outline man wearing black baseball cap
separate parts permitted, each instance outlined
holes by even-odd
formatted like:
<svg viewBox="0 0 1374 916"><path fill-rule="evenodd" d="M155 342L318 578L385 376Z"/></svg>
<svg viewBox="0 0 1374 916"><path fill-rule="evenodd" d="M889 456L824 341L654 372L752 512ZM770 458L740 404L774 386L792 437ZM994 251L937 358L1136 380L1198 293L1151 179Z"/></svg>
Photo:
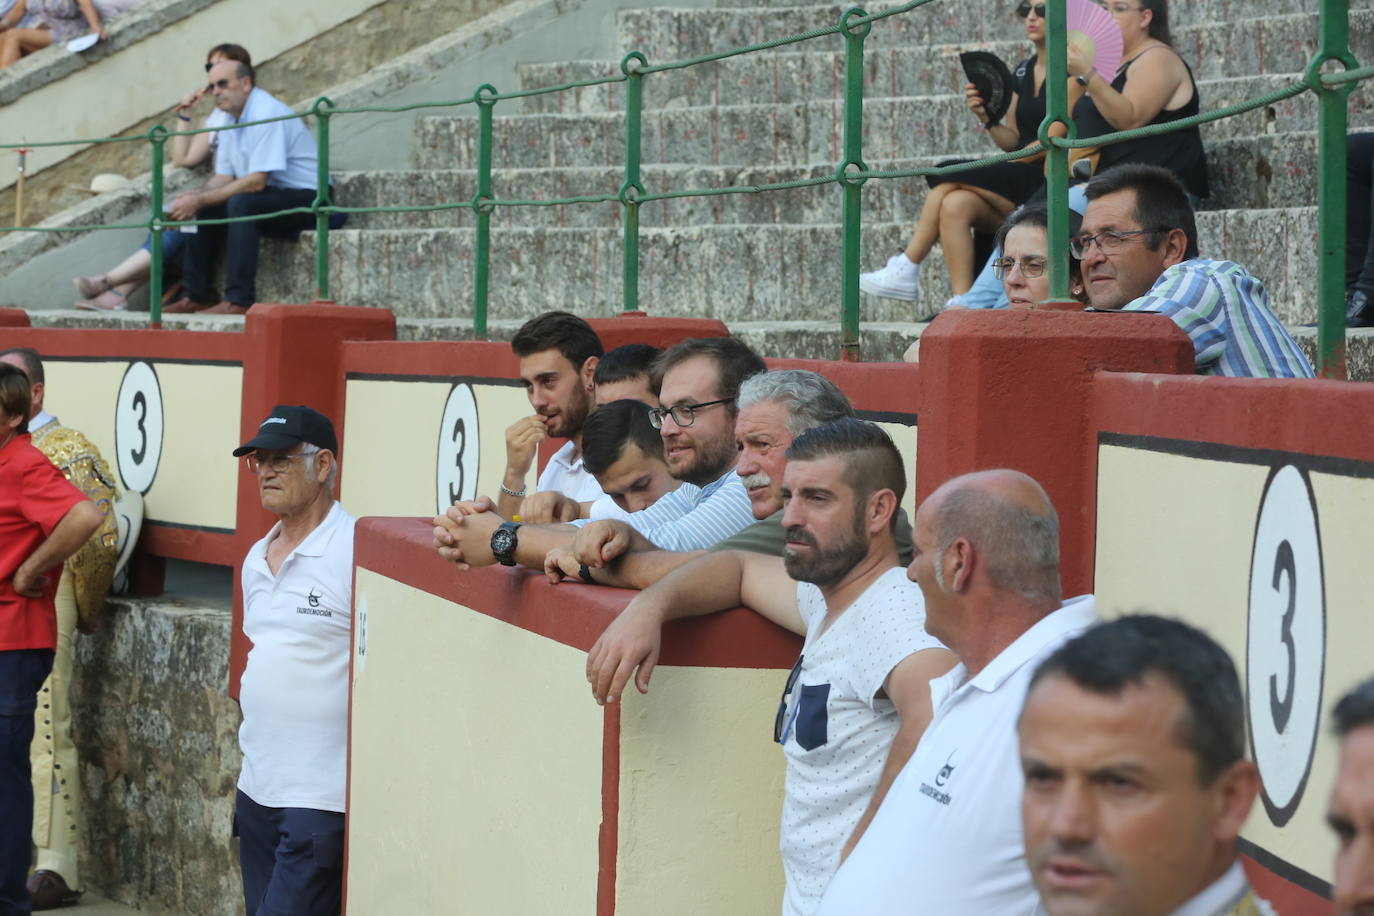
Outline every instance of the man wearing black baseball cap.
<svg viewBox="0 0 1374 916"><path fill-rule="evenodd" d="M242 678L240 697L243 719L238 739L245 758L237 789L235 817L247 914L290 913L302 916L336 916L341 908L346 759L347 680L351 635L353 535L355 521L333 497L339 447L331 420L307 406L277 405L259 427L257 435L233 452L257 479L262 506L280 519L249 551L243 565L244 632L253 643Z"/></svg>

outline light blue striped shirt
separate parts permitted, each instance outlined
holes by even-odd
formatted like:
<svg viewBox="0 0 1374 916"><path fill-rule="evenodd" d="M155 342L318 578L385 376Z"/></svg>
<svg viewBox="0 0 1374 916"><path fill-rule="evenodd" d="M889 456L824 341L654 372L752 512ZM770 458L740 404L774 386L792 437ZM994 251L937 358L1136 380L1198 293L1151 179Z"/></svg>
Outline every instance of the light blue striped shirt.
<svg viewBox="0 0 1374 916"><path fill-rule="evenodd" d="M1189 335L1195 348L1195 369L1200 374L1243 377L1314 378L1312 365L1269 306L1268 296L1261 281L1234 262L1195 258L1175 265L1164 271L1149 292L1124 306L1123 311L1149 311L1167 315Z"/></svg>
<svg viewBox="0 0 1374 916"><path fill-rule="evenodd" d="M741 479L732 467L721 477L701 488L687 483L666 494L648 508L628 515L623 520L659 548L672 551L688 551L706 549L755 523L750 501ZM581 527L587 520L579 520L573 523Z"/></svg>

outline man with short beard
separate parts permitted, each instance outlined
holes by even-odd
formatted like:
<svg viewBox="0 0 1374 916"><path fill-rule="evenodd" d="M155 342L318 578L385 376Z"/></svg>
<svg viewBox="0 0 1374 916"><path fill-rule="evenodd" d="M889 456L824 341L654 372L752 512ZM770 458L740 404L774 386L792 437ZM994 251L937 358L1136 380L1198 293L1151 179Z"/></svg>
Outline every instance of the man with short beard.
<svg viewBox="0 0 1374 916"><path fill-rule="evenodd" d="M905 488L904 462L890 438L877 425L848 417L804 432L789 446L783 480L785 547L783 558L745 551L715 552L679 567L633 600L590 650L586 672L598 703L616 702L637 668L636 687L645 693L659 652L664 622L745 605L806 639L802 654L787 681L773 733L788 762L781 839L786 885L783 912L789 916L812 914L847 848L856 842L895 776L915 747L931 716L929 681L953 667L954 657L924 631L923 600L899 567L894 532L897 508Z"/></svg>

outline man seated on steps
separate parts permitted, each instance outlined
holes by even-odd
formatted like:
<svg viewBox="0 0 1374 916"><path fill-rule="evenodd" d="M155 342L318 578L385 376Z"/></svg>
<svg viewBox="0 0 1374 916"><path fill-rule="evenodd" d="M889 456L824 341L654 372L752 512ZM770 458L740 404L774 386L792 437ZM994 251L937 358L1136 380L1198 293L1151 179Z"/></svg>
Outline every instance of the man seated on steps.
<svg viewBox="0 0 1374 916"><path fill-rule="evenodd" d="M854 414L849 400L833 382L810 370L780 369L753 376L741 386L735 432L739 453L736 469L750 497L753 515L758 521L729 538L712 546L708 550L744 550L776 556L782 555L786 540L782 522L782 483L787 451L797 434ZM702 555L705 551L632 550L609 562L587 567L582 577L583 563L571 545L551 551L544 562L551 581L579 577L603 584L635 588L645 588L679 566ZM896 534L900 562L909 563L912 554L911 527L904 510L898 510ZM590 565L598 558L588 556L584 560Z"/></svg>
<svg viewBox="0 0 1374 916"><path fill-rule="evenodd" d="M300 119L294 118L221 132L212 176L202 188L182 192L172 202L168 215L175 221L251 216L310 206L314 202L318 177L316 143ZM290 230L314 226L314 216L308 212L251 221L201 226L187 238L183 258L182 282L187 295L163 309L168 313L244 314L255 301L259 242L263 229ZM223 60L209 68L207 91L236 124L266 120L292 114L291 108L257 86L252 66L239 61ZM225 250L225 299L221 302L213 284L214 261L221 247Z"/></svg>
<svg viewBox="0 0 1374 916"><path fill-rule="evenodd" d="M1199 374L1230 376L1309 378L1315 375L1310 363L1271 309L1262 282L1234 262L1205 259L1199 256L1195 217L1184 188L1170 171L1156 166L1129 164L1115 167L1093 178L1086 187L1087 204L1080 235L1069 242L1075 256L1081 258L1083 276L1091 304L1096 309L1153 312L1167 315L1189 335L1196 351L1195 366Z"/></svg>
<svg viewBox="0 0 1374 916"><path fill-rule="evenodd" d="M683 340L665 352L655 364L655 378L664 407L653 409L671 474L685 484L644 510L631 514L625 521L606 519L559 525L529 525L503 519L489 498L455 504L435 521L435 546L441 556L463 569L495 563L542 568L549 549L577 542L596 545L609 559L631 547L694 550L710 546L740 531L752 522L749 496L734 469L737 461L734 426L739 388L744 379L766 369L763 360L748 347L732 337Z"/></svg>
<svg viewBox="0 0 1374 916"><path fill-rule="evenodd" d="M907 481L902 459L891 439L874 423L846 418L803 432L789 445L783 476L785 549L781 558L745 551L726 551L698 557L639 594L601 635L588 654L587 675L598 703L617 703L632 675L639 692L647 692L667 620L745 606L807 640L786 684L772 736L782 747L787 763L780 843L786 880L784 916L811 916L846 850L856 842L931 720L930 680L952 669L956 658L925 632L922 596L898 563L894 522Z"/></svg>

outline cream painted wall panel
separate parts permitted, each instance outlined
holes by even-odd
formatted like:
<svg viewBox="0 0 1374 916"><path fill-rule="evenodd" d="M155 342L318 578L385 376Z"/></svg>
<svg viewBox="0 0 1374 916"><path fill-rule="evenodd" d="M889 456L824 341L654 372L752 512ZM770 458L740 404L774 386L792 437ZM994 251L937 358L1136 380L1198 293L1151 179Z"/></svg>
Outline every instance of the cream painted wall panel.
<svg viewBox="0 0 1374 916"><path fill-rule="evenodd" d="M349 872L346 878L349 914L442 913L457 916L538 916L595 913L601 795L603 714L585 691L584 653L360 568L356 580L357 619L354 672L351 715Z"/></svg>
<svg viewBox="0 0 1374 916"><path fill-rule="evenodd" d="M907 488L900 505L914 522L915 506L915 482L917 439L916 427L896 423L885 422L877 424L890 435L902 456L906 472Z"/></svg>
<svg viewBox="0 0 1374 916"><path fill-rule="evenodd" d="M164 429L155 477L145 499L148 520L232 530L236 524L237 475L241 464L230 454L239 444L242 369L236 366L150 362L156 374L163 407ZM55 359L44 361L48 387L44 405L65 424L82 431L99 449L124 486L115 437L116 403L124 376L133 361L85 362Z"/></svg>
<svg viewBox="0 0 1374 916"><path fill-rule="evenodd" d="M463 489L473 495L498 496L505 466L505 428L531 410L522 388L505 385L471 385L479 426L474 442L470 429L464 444L463 462L466 473L471 475L476 457L477 483L475 492L456 470L457 446L450 441L448 449L442 449L441 436L452 435L452 427L445 422L445 409L454 386L448 382L356 379L347 382L342 501L354 515L431 516L438 510L438 461L443 450L445 480L456 488L461 478L465 481ZM526 480L532 491L537 475L533 467ZM355 430L366 430L365 436L351 435ZM460 389L454 397L464 397Z"/></svg>
<svg viewBox="0 0 1374 916"><path fill-rule="evenodd" d="M621 719L621 771L616 913L662 916L724 916L776 913L780 908L784 884L778 836L785 772L785 758L770 734L786 670L658 667L647 696L627 689Z"/></svg>
<svg viewBox="0 0 1374 916"><path fill-rule="evenodd" d="M256 61L266 61L378 4L376 0L295 0L287 5L273 0L219 0L194 14L171 24L134 45L95 62L81 70L31 91L4 108L1 118L8 125L33 125L27 139L52 140L113 136L175 104L183 90L205 80L202 68L204 51L229 38L247 43ZM27 159L31 175L87 147L70 146L32 149ZM0 189L13 185L16 173L11 167L0 171Z"/></svg>
<svg viewBox="0 0 1374 916"><path fill-rule="evenodd" d="M1268 466L1200 459L1121 447L1100 448L1096 588L1103 614L1113 615L1139 609L1179 616L1207 630L1225 646L1246 678L1251 553ZM1326 631L1321 719L1307 781L1298 808L1284 828L1276 827L1258 801L1244 835L1267 851L1328 882L1336 843L1322 821L1336 765L1336 744L1330 736L1327 715L1336 698L1372 672L1367 648L1374 640L1374 621L1363 611L1374 588L1374 576L1363 540L1351 533L1367 530L1374 508L1374 480L1313 472L1310 477L1320 527L1326 615Z"/></svg>

